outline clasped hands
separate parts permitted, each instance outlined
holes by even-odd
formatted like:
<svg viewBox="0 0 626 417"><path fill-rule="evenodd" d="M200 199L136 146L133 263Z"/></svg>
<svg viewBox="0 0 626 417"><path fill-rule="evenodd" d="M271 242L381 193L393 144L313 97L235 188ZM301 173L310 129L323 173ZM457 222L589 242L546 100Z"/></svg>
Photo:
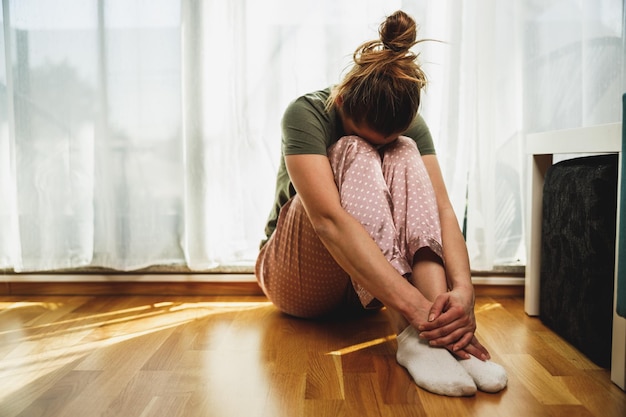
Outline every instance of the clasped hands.
<svg viewBox="0 0 626 417"><path fill-rule="evenodd" d="M427 321L421 321L415 326L418 330L421 337L429 341L430 346L444 347L461 359L469 359L470 354L483 361L490 359L489 351L475 338L476 322L474 312L474 300L473 289L454 289L437 297L433 303L428 313Z"/></svg>

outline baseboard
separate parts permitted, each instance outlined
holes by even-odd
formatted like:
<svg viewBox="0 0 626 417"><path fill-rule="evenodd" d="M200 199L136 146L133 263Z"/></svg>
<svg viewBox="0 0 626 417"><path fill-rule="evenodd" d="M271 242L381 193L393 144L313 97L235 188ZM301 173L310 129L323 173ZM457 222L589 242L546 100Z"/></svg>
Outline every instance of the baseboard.
<svg viewBox="0 0 626 417"><path fill-rule="evenodd" d="M135 296L148 295L205 296L225 295L244 296L255 296L263 294L253 274L86 274L76 275L56 274L19 274L4 276L4 282L0 282L0 295L9 296L93 295L131 295ZM473 282L477 296L524 296L524 278L496 276L497 277L473 277Z"/></svg>
<svg viewBox="0 0 626 417"><path fill-rule="evenodd" d="M159 295L194 296L229 295L262 295L263 293L252 274L82 274L78 275L56 274L18 274L5 277L5 282L0 285L0 294L12 296L67 295Z"/></svg>
<svg viewBox="0 0 626 417"><path fill-rule="evenodd" d="M509 276L500 275L496 276L486 276L472 277L472 282L477 296L506 296L523 297L525 288L524 283L524 278L517 276Z"/></svg>

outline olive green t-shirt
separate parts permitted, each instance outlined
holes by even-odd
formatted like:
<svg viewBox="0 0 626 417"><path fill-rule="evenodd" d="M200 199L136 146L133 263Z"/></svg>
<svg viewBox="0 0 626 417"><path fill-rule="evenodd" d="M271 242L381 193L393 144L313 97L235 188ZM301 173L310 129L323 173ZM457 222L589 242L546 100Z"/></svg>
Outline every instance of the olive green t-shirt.
<svg viewBox="0 0 626 417"><path fill-rule="evenodd" d="M298 98L289 104L282 119L282 134L281 157L276 183L275 201L265 228L266 237L269 238L275 229L280 210L285 203L296 193L290 180L285 164L284 155L311 154L327 155L327 149L345 135L341 121L335 109L326 110L326 102L330 94L330 88L322 90L307 94ZM403 135L412 138L417 144L419 150L422 155L435 154L435 149L430 132L423 118L418 114L412 124Z"/></svg>

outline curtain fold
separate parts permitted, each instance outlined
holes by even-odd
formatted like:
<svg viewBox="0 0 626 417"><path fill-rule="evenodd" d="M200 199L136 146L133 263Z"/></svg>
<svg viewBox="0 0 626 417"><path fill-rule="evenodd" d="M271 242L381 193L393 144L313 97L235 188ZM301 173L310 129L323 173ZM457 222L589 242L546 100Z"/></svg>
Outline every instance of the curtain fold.
<svg viewBox="0 0 626 417"><path fill-rule="evenodd" d="M10 19L5 0L3 0L0 21L2 25L2 31L0 31L0 54L3 58L2 62L4 65L0 66L0 197L0 248L0 268L13 265L20 255L17 249L19 245L19 236L17 232L15 176L15 154L14 143L10 138L14 137L13 104L9 97L13 97L13 81L11 72L7 71L6 56L12 56L10 45L6 44L5 39L9 33Z"/></svg>
<svg viewBox="0 0 626 417"><path fill-rule="evenodd" d="M280 119L287 104L298 95L339 82L358 44L377 37L378 23L399 8L414 16L419 26L418 37L434 39L415 47L430 80L420 111L430 126L453 205L466 236L473 269L488 270L497 265L524 265L525 259L522 230L525 158L522 141L526 133L620 121L620 99L625 87L623 2L619 0L412 0L288 1L152 0L2 0L0 55L0 270L37 271L98 266L127 271L154 265L178 265L201 271L253 263L270 207L280 151Z"/></svg>

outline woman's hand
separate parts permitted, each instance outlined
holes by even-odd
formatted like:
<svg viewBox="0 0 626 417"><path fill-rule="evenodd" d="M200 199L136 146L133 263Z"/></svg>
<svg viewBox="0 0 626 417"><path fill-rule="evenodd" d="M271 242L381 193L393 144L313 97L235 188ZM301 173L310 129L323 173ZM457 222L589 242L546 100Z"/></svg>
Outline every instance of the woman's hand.
<svg viewBox="0 0 626 417"><path fill-rule="evenodd" d="M484 361L490 359L490 355L486 348L479 342L475 336L472 337L469 344L465 348L454 351L454 346L446 346L447 349L457 356L462 359L469 359L470 355L475 356L475 357Z"/></svg>
<svg viewBox="0 0 626 417"><path fill-rule="evenodd" d="M474 312L474 299L473 290L469 288L456 288L437 297L432 306L429 313L428 321L419 326L420 336L428 340L431 345L445 347L458 356L465 359L472 355L482 360L489 359L489 354L486 348L479 343L474 334L476 327L476 322Z"/></svg>

